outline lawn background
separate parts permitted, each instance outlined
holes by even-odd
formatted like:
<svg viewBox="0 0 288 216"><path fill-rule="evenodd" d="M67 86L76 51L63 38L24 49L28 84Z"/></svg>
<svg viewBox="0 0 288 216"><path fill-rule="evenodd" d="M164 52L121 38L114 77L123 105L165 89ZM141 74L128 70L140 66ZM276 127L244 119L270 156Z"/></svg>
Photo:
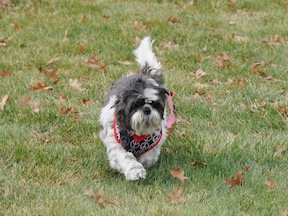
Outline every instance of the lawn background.
<svg viewBox="0 0 288 216"><path fill-rule="evenodd" d="M2 5L0 4L0 100L7 94L10 98L0 111L0 215L281 215L288 211L288 180L287 157L288 135L287 130L288 66L288 2L284 0L186 1L75 1L36 1L7 1L8 5ZM147 179L137 182L127 182L124 177L111 169L106 159L105 149L98 136L98 119L104 96L113 81L123 75L139 70L132 53L137 46L137 40L150 34L155 40L153 47L165 70L166 87L176 92L174 101L178 120L164 146L158 163L148 171ZM167 193L171 193L174 185L180 186L177 180L171 176L169 171L179 166L190 179L186 180L184 193L185 203L168 204ZM104 187L104 198L118 200L121 204L102 206L84 193L91 188L95 192ZM249 172L244 174L245 184L229 189L226 179L249 166ZM271 192L263 182L269 179L270 173L277 184ZM38 83L52 87L53 91L44 89L32 90ZM204 168L191 165L195 161L206 163ZM96 56L100 59L91 65L91 56ZM57 68L57 77L48 75ZM46 64L53 58L60 58L49 65Z"/></svg>

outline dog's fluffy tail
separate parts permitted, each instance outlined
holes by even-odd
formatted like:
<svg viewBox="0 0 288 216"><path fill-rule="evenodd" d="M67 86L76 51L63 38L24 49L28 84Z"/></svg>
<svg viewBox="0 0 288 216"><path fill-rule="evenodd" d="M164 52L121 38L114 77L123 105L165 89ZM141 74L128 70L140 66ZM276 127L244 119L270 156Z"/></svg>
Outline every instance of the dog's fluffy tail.
<svg viewBox="0 0 288 216"><path fill-rule="evenodd" d="M136 61L139 63L141 71L142 74L150 76L160 85L164 83L162 66L160 62L157 59L155 55L152 50L152 45L154 41L151 41L149 36L146 36L141 42L138 48L133 52L136 57Z"/></svg>

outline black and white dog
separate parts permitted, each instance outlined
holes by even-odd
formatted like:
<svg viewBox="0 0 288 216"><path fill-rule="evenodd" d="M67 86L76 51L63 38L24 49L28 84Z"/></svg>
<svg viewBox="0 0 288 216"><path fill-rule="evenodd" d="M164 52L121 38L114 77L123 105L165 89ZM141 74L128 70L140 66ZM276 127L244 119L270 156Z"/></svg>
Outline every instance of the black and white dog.
<svg viewBox="0 0 288 216"><path fill-rule="evenodd" d="M106 96L100 116L100 137L107 148L107 155L111 167L124 174L127 180L138 180L146 177L146 169L157 162L160 153L160 149L167 136L167 132L166 125L167 121L165 108L168 92L166 88L162 86L164 83L162 65L157 59L152 50L153 41L151 42L150 37L145 37L139 46L133 53L136 57L136 61L140 64L141 74L135 74L122 77L112 84L109 94Z"/></svg>

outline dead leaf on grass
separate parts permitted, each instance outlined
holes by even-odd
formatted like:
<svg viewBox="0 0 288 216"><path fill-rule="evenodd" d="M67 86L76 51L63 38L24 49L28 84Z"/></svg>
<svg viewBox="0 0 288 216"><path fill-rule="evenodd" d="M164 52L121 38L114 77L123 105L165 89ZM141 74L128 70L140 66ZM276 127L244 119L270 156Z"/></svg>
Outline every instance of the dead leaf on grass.
<svg viewBox="0 0 288 216"><path fill-rule="evenodd" d="M203 71L202 69L198 69L195 73L196 78L196 82L198 82L200 78L201 78L207 75L208 73Z"/></svg>
<svg viewBox="0 0 288 216"><path fill-rule="evenodd" d="M7 76L12 77L13 73L12 71L8 70L4 70L0 73L0 77L9 77Z"/></svg>
<svg viewBox="0 0 288 216"><path fill-rule="evenodd" d="M41 82L37 82L35 86L30 86L30 87L32 91L41 90L45 90L49 92L54 89L53 88L52 86L46 86L48 85L44 83L44 84L39 83Z"/></svg>
<svg viewBox="0 0 288 216"><path fill-rule="evenodd" d="M104 193L104 189L103 188L99 189L99 191L95 194L91 188L84 193L96 201L99 205L103 207L103 206L111 204L115 205L119 205L120 203L120 201L119 200L115 200L105 199L103 197Z"/></svg>
<svg viewBox="0 0 288 216"><path fill-rule="evenodd" d="M64 33L63 43L64 42L68 42L69 41L68 34L68 28Z"/></svg>
<svg viewBox="0 0 288 216"><path fill-rule="evenodd" d="M4 95L1 101L0 102L0 110L4 110L4 107L7 103L9 99L9 95Z"/></svg>
<svg viewBox="0 0 288 216"><path fill-rule="evenodd" d="M53 58L49 61L48 62L46 66L52 65L53 64L59 60L60 58L61 57L57 57Z"/></svg>
<svg viewBox="0 0 288 216"><path fill-rule="evenodd" d="M238 171L236 174L236 177L233 179L232 177L228 177L226 181L226 183L230 185L229 189L231 190L234 186L238 185L242 186L245 181L244 180L242 177L242 171Z"/></svg>
<svg viewBox="0 0 288 216"><path fill-rule="evenodd" d="M5 47L9 44L7 43L14 37L10 36L12 37L5 37L5 38L0 40L0 47Z"/></svg>
<svg viewBox="0 0 288 216"><path fill-rule="evenodd" d="M129 61L118 61L119 64L126 65L130 65L133 64Z"/></svg>
<svg viewBox="0 0 288 216"><path fill-rule="evenodd" d="M69 85L76 90L80 91L81 92L85 91L85 88L82 88L82 84L80 83L79 82L79 81L75 79L76 80L70 79L69 81Z"/></svg>
<svg viewBox="0 0 288 216"><path fill-rule="evenodd" d="M182 203L186 202L186 199L182 197L182 196L184 189L183 187L179 189L178 190L176 186L173 186L173 192L172 194L168 193L167 192L168 202L169 204L173 203L177 203L178 202Z"/></svg>
<svg viewBox="0 0 288 216"><path fill-rule="evenodd" d="M244 36L239 36L234 34L234 33L231 35L231 39L236 42L247 42L249 40L248 37Z"/></svg>
<svg viewBox="0 0 288 216"><path fill-rule="evenodd" d="M269 177L270 175L270 180L265 180L264 182L268 187L268 191L270 192L274 190L274 187L278 184L272 181L272 175L270 172Z"/></svg>
<svg viewBox="0 0 288 216"><path fill-rule="evenodd" d="M287 146L283 146L277 145L274 149L275 153L274 151L274 157L280 157L278 158L282 157L282 154L287 151L288 147Z"/></svg>
<svg viewBox="0 0 288 216"><path fill-rule="evenodd" d="M179 45L176 40L172 40L174 41L160 41L161 44L166 48L170 50L174 50L179 48Z"/></svg>
<svg viewBox="0 0 288 216"><path fill-rule="evenodd" d="M207 163L202 162L198 161L194 161L192 164L192 166L200 168L207 167Z"/></svg>
<svg viewBox="0 0 288 216"><path fill-rule="evenodd" d="M141 22L135 21L134 24L134 28L139 31L145 30L147 26L148 25Z"/></svg>
<svg viewBox="0 0 288 216"><path fill-rule="evenodd" d="M231 61L229 57L225 51L223 54L223 56L219 55L215 57L215 61L219 68L220 67L224 67L227 63L231 63Z"/></svg>
<svg viewBox="0 0 288 216"><path fill-rule="evenodd" d="M180 167L179 167L175 169L170 171L170 174L174 177L175 177L179 180L182 185L184 185L184 181L190 178L187 178L189 177L184 176L184 171L182 171Z"/></svg>

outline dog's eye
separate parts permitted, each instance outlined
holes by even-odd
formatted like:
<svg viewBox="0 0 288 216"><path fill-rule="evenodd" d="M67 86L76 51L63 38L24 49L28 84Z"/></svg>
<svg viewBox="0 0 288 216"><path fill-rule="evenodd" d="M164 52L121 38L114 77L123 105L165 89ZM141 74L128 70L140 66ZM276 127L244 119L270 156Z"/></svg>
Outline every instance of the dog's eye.
<svg viewBox="0 0 288 216"><path fill-rule="evenodd" d="M137 107L141 107L145 105L145 99L144 98L139 100L135 103L135 105L133 106Z"/></svg>
<svg viewBox="0 0 288 216"><path fill-rule="evenodd" d="M158 108L160 105L160 103L156 101L151 101L151 103L150 103L153 108Z"/></svg>

